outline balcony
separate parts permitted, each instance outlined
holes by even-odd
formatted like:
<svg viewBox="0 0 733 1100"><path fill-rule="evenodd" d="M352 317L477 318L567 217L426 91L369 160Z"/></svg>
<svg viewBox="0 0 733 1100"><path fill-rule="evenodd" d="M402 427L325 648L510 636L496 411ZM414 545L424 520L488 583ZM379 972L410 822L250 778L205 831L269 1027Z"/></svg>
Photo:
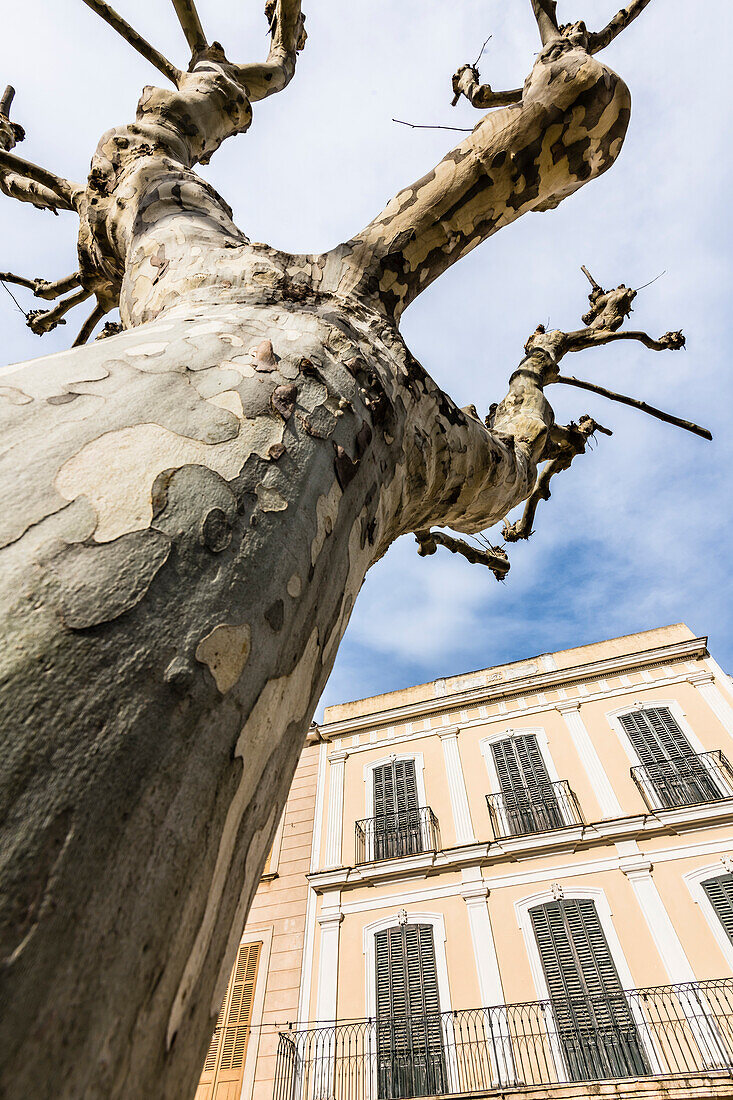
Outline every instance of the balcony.
<svg viewBox="0 0 733 1100"><path fill-rule="evenodd" d="M719 801L733 797L733 770L726 756L718 750L690 756L676 761L661 761L657 763L631 768L631 774L645 801L650 810L678 808Z"/></svg>
<svg viewBox="0 0 733 1100"><path fill-rule="evenodd" d="M575 796L566 780L548 784L537 792L523 791L510 794L491 794L486 796L494 840L555 830L583 824L583 819Z"/></svg>
<svg viewBox="0 0 733 1100"><path fill-rule="evenodd" d="M355 822L356 865L398 858L440 849L440 836L437 818L428 806L366 819Z"/></svg>
<svg viewBox="0 0 733 1100"><path fill-rule="evenodd" d="M705 1074L733 1073L733 978L620 992L608 995L549 1000L437 1014L431 1016L381 1018L280 1033L276 1066L274 1100L400 1100L404 1098L484 1093L496 1088L541 1087L570 1083Z"/></svg>

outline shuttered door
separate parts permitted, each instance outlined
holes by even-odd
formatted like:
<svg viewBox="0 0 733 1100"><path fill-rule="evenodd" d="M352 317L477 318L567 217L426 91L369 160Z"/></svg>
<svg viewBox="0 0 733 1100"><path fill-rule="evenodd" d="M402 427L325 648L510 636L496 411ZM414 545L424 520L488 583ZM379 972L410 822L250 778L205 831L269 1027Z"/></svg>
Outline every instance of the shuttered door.
<svg viewBox="0 0 733 1100"><path fill-rule="evenodd" d="M506 809L507 823L510 834L526 834L560 827L564 824L554 789L546 768L536 737L532 735L520 735L491 743L492 753Z"/></svg>
<svg viewBox="0 0 733 1100"><path fill-rule="evenodd" d="M649 1073L649 1067L593 901L586 899L569 899L551 902L529 910L540 954L569 1079L577 1081L632 1076Z"/></svg>
<svg viewBox="0 0 733 1100"><path fill-rule="evenodd" d="M423 851L424 847L420 821L416 779L415 760L394 760L373 770L374 824L374 859L391 858Z"/></svg>
<svg viewBox="0 0 733 1100"><path fill-rule="evenodd" d="M667 707L641 709L621 717L620 721L663 806L669 808L720 799L721 791L701 760L695 753L683 731Z"/></svg>
<svg viewBox="0 0 733 1100"><path fill-rule="evenodd" d="M733 943L733 874L725 874L708 880L702 883L703 888L731 943Z"/></svg>
<svg viewBox="0 0 733 1100"><path fill-rule="evenodd" d="M378 1068L379 1098L398 1098L436 1095L447 1091L433 934L431 925L399 925L379 932L375 937Z"/></svg>
<svg viewBox="0 0 733 1100"><path fill-rule="evenodd" d="M250 1028L261 943L240 945L235 964L206 1058L196 1094L195 1100L239 1100L242 1085L246 1052Z"/></svg>

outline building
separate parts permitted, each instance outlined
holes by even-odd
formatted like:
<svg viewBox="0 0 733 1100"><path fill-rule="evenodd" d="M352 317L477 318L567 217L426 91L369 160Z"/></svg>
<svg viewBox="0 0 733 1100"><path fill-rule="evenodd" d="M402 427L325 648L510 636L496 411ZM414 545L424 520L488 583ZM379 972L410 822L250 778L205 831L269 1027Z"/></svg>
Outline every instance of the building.
<svg viewBox="0 0 733 1100"><path fill-rule="evenodd" d="M247 1059L252 1077L240 1095L279 1100L371 1100L517 1089L519 1095L587 1096L590 1092L562 1082L604 1081L605 1095L658 1095L691 1096L733 1096L733 746L733 685L707 651L707 640L677 625L512 663L330 708L304 754L305 767L286 809L280 859L286 858L288 821L304 814L291 874L262 884L244 938L262 943ZM275 944L282 939L287 964L275 964ZM232 1100L241 1093L220 1093L213 1100ZM269 968L264 961L267 941L272 943Z"/></svg>

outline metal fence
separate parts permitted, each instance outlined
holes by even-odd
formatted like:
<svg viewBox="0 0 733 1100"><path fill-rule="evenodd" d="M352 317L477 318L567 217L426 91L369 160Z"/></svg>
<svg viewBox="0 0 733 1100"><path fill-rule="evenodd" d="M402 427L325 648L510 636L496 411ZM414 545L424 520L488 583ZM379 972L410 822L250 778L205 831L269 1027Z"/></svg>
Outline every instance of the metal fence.
<svg viewBox="0 0 733 1100"><path fill-rule="evenodd" d="M547 784L533 792L528 791L488 794L486 799L495 840L508 837L555 830L573 825L583 824L583 818L574 794L566 780Z"/></svg>
<svg viewBox="0 0 733 1100"><path fill-rule="evenodd" d="M722 800L733 797L733 770L726 756L718 750L694 755L674 761L662 761L652 764L632 768L631 773L648 806L652 810L681 807Z"/></svg>
<svg viewBox="0 0 733 1100"><path fill-rule="evenodd" d="M428 806L365 819L355 822L356 864L401 857L440 849L440 836L437 818Z"/></svg>
<svg viewBox="0 0 733 1100"><path fill-rule="evenodd" d="M482 1092L494 1089L637 1077L716 1072L733 1073L733 978L720 980L628 991L607 996L532 1002L414 1017L383 1018L281 1032L278 1047L274 1100L380 1100Z"/></svg>

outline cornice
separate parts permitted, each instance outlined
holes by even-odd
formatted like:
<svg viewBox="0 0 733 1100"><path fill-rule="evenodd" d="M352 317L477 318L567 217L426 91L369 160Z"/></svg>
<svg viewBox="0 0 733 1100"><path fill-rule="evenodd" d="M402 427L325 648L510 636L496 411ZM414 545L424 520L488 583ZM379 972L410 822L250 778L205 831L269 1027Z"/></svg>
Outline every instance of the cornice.
<svg viewBox="0 0 733 1100"><path fill-rule="evenodd" d="M713 803L620 818L495 841L488 841L412 856L349 867L312 872L306 876L317 894L332 889L351 889L366 886L376 886L399 880L432 877L442 873L458 872L471 867L511 863L558 852L576 853L604 842L612 844L620 840L636 840L681 832L688 833L695 829L732 822L733 818L733 798ZM629 869L636 869L636 856L628 863Z"/></svg>
<svg viewBox="0 0 733 1100"><path fill-rule="evenodd" d="M511 680L469 689L449 695L441 696L330 723L324 723L320 728L321 736L327 739L383 725L394 725L439 712L480 704L499 698L539 692L592 678L602 678L651 665L666 664L691 658L707 652L707 637L704 636L630 654L619 655L562 670L548 670Z"/></svg>

